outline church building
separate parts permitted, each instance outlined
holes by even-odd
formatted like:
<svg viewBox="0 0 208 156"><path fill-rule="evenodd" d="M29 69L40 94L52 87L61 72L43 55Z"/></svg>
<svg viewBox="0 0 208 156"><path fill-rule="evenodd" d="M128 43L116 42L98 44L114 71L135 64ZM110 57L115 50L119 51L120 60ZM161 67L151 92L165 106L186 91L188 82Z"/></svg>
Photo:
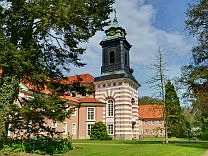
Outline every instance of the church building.
<svg viewBox="0 0 208 156"><path fill-rule="evenodd" d="M105 32L105 38L99 43L102 47L102 60L101 75L100 77L96 77L94 82L96 89L95 97L106 104L106 107L103 108L104 121L107 125L111 135L116 139L130 139L135 138L139 135L138 114L138 95L137 90L140 85L132 74L134 72L130 67L130 63L129 54L131 46L126 38L126 31L120 26L116 17L115 17L113 22Z"/></svg>
<svg viewBox="0 0 208 156"><path fill-rule="evenodd" d="M113 139L120 140L126 140L139 139L141 135L148 134L148 136L154 135L154 129L159 129L160 131L159 135L161 136L165 133L161 131L164 126L162 115L162 109L160 108L156 110L157 115L155 117L155 110L151 110L152 106L138 108L138 89L140 85L133 75L133 70L130 66L130 55L129 55L131 47L130 43L126 40L126 30L119 24L116 15L111 25L105 31L105 37L100 43L102 50L102 58L101 75L95 78L90 74L84 74L66 77L63 82L65 84L70 84L79 80L84 85L91 86L92 84L95 88L95 94L83 97L79 95L74 95L61 97L66 103L67 109L75 108L75 112L71 115L70 119L65 119L64 123L58 123L55 121L47 120L46 123L48 125L53 129L60 132L63 137L72 137L72 139L89 139L90 137L91 129L95 122L101 121L106 124L108 133ZM19 98L32 98L31 86L23 83L20 86ZM15 135L25 135L23 131L16 134L9 133L10 136ZM47 135L44 131L40 134Z"/></svg>

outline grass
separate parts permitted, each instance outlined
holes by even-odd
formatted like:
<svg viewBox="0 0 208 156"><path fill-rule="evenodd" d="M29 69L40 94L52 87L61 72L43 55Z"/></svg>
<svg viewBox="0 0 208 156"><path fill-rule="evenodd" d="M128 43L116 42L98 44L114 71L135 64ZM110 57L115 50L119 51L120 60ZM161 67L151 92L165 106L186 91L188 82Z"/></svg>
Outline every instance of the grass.
<svg viewBox="0 0 208 156"><path fill-rule="evenodd" d="M183 143L185 142L177 143L172 142L175 141L187 141L187 139L182 139L174 138L168 139L170 140L170 144L161 144L164 139L160 138L145 138L144 141L140 141L126 140L128 141L120 140L101 141L91 140L73 140L73 145L74 149L65 154L61 154L61 156L202 156L208 149L208 142L193 143L193 142L185 144ZM11 155L13 156L31 156L33 155L22 153L18 153L16 154ZM37 156L39 155L35 155L33 156Z"/></svg>
<svg viewBox="0 0 208 156"><path fill-rule="evenodd" d="M201 156L207 149L208 151L208 144L167 144L169 145L159 143L155 144L141 144L141 142L135 141L103 141L83 140L77 140L73 141L74 150L70 151L63 156L109 156L107 155L114 156L120 156L118 155L125 156Z"/></svg>

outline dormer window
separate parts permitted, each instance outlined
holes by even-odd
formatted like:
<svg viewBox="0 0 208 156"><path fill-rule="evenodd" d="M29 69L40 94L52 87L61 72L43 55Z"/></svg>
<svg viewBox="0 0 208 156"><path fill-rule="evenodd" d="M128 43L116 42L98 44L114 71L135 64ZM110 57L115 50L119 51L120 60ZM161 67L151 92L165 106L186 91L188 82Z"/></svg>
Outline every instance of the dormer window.
<svg viewBox="0 0 208 156"><path fill-rule="evenodd" d="M110 64L114 64L115 62L115 52L114 51L110 51Z"/></svg>

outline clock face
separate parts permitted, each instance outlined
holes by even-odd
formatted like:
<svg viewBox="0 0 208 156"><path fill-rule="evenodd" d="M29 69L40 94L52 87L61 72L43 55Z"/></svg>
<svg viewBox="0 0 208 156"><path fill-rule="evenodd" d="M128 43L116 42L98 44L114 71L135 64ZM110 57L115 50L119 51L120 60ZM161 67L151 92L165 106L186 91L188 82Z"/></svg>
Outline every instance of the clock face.
<svg viewBox="0 0 208 156"><path fill-rule="evenodd" d="M111 36L115 35L115 30L113 29L109 31L109 35Z"/></svg>

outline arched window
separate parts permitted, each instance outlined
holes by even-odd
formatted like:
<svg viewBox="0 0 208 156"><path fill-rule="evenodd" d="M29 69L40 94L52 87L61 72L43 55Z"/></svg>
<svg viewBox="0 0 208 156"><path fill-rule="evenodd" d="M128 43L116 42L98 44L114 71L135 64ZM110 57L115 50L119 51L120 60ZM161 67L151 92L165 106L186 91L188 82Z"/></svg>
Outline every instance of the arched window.
<svg viewBox="0 0 208 156"><path fill-rule="evenodd" d="M115 55L114 51L110 51L110 55L109 53L110 57L110 64L114 64L115 62Z"/></svg>
<svg viewBox="0 0 208 156"><path fill-rule="evenodd" d="M133 97L131 100L131 104L134 105L135 103L135 99Z"/></svg>
<svg viewBox="0 0 208 156"><path fill-rule="evenodd" d="M110 98L107 102L107 109L108 113L107 111L108 115L109 116L114 116L114 101L111 99Z"/></svg>

